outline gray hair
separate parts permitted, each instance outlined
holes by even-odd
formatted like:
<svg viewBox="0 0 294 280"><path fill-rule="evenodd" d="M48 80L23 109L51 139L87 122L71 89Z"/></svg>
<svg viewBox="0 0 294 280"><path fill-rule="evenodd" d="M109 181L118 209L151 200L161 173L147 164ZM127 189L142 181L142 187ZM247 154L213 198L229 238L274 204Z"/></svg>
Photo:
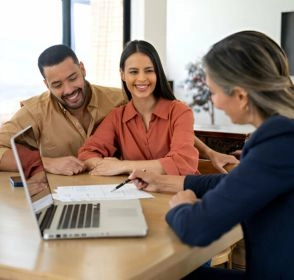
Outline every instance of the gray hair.
<svg viewBox="0 0 294 280"><path fill-rule="evenodd" d="M219 85L228 95L232 94L234 87L238 86L243 88L247 91L249 98L249 102L266 118L276 114L290 118L294 118L294 87L289 72L288 60L286 55L282 49L271 39L262 33L254 31L242 31L231 35L223 39L214 45L203 58L203 62L207 73L215 83Z"/></svg>

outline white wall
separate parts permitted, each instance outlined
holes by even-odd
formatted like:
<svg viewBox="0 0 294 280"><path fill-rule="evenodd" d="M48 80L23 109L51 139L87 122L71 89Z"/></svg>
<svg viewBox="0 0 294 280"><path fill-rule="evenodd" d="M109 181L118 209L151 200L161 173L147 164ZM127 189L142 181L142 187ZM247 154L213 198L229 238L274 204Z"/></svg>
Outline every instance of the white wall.
<svg viewBox="0 0 294 280"><path fill-rule="evenodd" d="M187 73L185 68L188 63L200 59L206 52L213 43L234 32L247 29L257 30L265 33L280 44L281 12L290 11L294 11L294 0L227 0L187 0L183 1L173 0L168 0L167 11L167 71L169 78L175 81L176 90L181 98L185 98L185 92L177 87L185 78ZM230 121L223 113L217 110L216 115L216 123L222 125L229 125ZM209 117L205 114L195 114L196 123L204 124L209 123Z"/></svg>
<svg viewBox="0 0 294 280"><path fill-rule="evenodd" d="M234 32L251 29L263 32L275 40L280 44L281 12L294 11L294 0L200 0L133 0L132 5L141 1L141 8L151 7L154 11L154 13L143 12L145 17L132 18L132 26L137 27L144 22L146 29L152 21L152 28L149 29L149 37L145 37L141 34L145 40L151 39L155 47L161 46L160 53L168 78L174 80L175 84L175 91L178 98L185 98L185 92L178 87L187 76L186 65L190 62L200 59L213 43ZM220 125L229 125L231 121L221 112L217 110L216 119L216 123ZM209 117L205 114L195 114L197 124L209 124ZM162 29L158 27L164 23L166 16L166 33L160 33ZM141 10L137 8L131 12L133 14ZM163 11L164 7L166 1L166 12ZM161 48L165 45L166 49ZM150 35L154 32L154 36Z"/></svg>
<svg viewBox="0 0 294 280"><path fill-rule="evenodd" d="M147 41L154 45L157 51L160 56L163 66L165 70L167 69L166 60L166 41L167 37L166 33L167 25L167 0L133 0L131 4L131 12L132 16L131 23L131 40L138 39L142 39Z"/></svg>

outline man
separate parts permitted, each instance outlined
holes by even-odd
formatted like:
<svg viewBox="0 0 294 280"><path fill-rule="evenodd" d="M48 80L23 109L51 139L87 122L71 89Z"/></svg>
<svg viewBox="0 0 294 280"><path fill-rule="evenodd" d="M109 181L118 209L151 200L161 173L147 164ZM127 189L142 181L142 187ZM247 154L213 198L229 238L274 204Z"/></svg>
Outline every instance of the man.
<svg viewBox="0 0 294 280"><path fill-rule="evenodd" d="M30 124L33 128L35 135L38 140L44 161L45 169L49 172L56 174L71 175L79 173L84 170L84 164L76 158L78 148L81 146L108 113L115 107L125 103L127 98L120 89L110 88L92 85L85 80L86 72L84 65L78 59L75 53L68 47L64 45L56 45L46 49L39 57L38 62L38 66L41 73L44 78L44 82L48 90L40 95L21 102L21 107L12 118L0 128L0 170L11 171L17 170L16 166L10 145L10 137Z"/></svg>
<svg viewBox="0 0 294 280"><path fill-rule="evenodd" d="M21 102L21 107L12 118L11 120L3 124L0 130L0 171L16 171L17 169L13 154L11 150L10 142L10 138L19 131L29 125L33 127L34 134L37 139L42 155L45 168L48 172L55 174L68 175L73 175L83 172L85 169L84 163L76 158L78 149L91 134L108 113L115 107L119 106L127 102L127 98L121 89L108 88L90 84L86 79L86 71L83 63L79 61L75 53L68 47L64 45L55 45L46 49L39 57L38 62L38 66L48 90L40 95ZM199 139L195 138L195 145L199 150L200 154L211 159L213 164L221 171L224 172L223 166L228 163L236 163L239 161L232 156L221 154L212 150L203 143Z"/></svg>

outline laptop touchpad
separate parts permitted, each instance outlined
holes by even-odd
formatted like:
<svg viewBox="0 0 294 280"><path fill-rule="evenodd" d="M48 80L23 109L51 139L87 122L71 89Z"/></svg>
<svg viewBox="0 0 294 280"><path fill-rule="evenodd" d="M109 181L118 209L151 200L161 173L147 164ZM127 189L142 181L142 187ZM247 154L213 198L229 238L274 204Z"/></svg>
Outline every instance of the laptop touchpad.
<svg viewBox="0 0 294 280"><path fill-rule="evenodd" d="M109 216L114 217L130 217L137 216L137 209L131 208L112 208L114 209L109 209Z"/></svg>

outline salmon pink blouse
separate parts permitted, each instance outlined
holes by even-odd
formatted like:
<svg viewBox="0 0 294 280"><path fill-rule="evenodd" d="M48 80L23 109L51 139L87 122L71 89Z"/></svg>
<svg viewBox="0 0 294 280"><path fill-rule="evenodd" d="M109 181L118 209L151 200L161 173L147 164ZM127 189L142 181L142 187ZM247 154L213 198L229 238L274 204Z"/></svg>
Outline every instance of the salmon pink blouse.
<svg viewBox="0 0 294 280"><path fill-rule="evenodd" d="M146 130L142 117L136 110L132 102L114 109L103 121L96 130L93 135L88 138L83 146L79 149L78 158L84 160L94 157L112 157L119 154L121 160L153 160L158 159L167 174L176 175L199 174L198 169L198 161L199 155L198 151L194 146L194 131L193 127L194 121L192 110L182 102L177 100L168 100L160 98L151 116L148 130Z"/></svg>

